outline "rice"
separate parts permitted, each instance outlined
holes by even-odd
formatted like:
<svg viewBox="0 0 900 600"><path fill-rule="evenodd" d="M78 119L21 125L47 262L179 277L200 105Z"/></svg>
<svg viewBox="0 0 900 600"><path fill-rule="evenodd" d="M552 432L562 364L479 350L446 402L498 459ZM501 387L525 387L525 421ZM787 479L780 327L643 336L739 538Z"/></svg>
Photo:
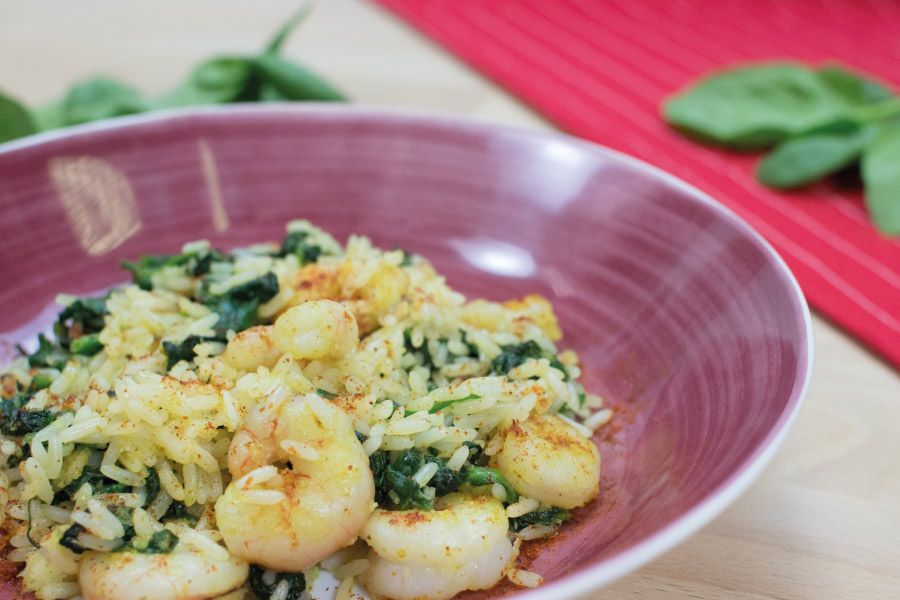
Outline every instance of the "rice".
<svg viewBox="0 0 900 600"><path fill-rule="evenodd" d="M283 246L263 245L236 250L223 259L205 241L189 243L173 261L150 271L138 283L113 290L102 302L102 309L78 307L95 301L62 296L60 302L94 317L65 318L56 330L71 336L95 335L100 350L91 355L74 355L59 342L47 341L66 355L65 362L35 368L26 357L17 358L1 372L7 390L10 380L21 407L29 435L0 435L0 485L0 513L11 536L9 560L24 563L23 584L41 600L65 600L81 596L76 574L85 549L98 553L129 552L166 539L168 546L153 551L198 554L214 562L232 559L217 526L215 505L228 486L240 491L241 503L280 510L294 499L285 470L322 463L327 451L294 434L280 437L266 447L267 459L237 468L228 448L250 413L272 411L293 397L303 396L305 409L323 423L336 405L349 417L371 463L409 460L406 489L415 488L417 506L439 506L448 485L460 485L470 468L487 466L503 445L500 429L542 413L556 414L585 438L610 421L614 413L577 381L582 371L574 351L556 351L560 334L549 302L535 295L509 302L465 301L423 258L374 248L366 238L352 235L343 249L330 235L304 221L291 222ZM249 290L260 290L250 321L265 326L307 300L336 299L353 315L360 335L340 356L312 356L328 327L294 336L290 353L249 324L223 327ZM371 568L363 542L338 551L318 564L339 579L338 598L352 598L357 580ZM502 501L511 520L549 508L532 497L510 498L505 485L493 480L476 490ZM260 575L273 600L286 600L295 590L273 570ZM515 535L515 544L553 534L559 524L526 526ZM540 584L541 576L511 566L505 570L510 580L526 587ZM290 249L290 243L304 243L302 252ZM231 306L210 298L231 297ZM33 381L50 382L35 392ZM231 593L237 599L247 590L246 586Z"/></svg>

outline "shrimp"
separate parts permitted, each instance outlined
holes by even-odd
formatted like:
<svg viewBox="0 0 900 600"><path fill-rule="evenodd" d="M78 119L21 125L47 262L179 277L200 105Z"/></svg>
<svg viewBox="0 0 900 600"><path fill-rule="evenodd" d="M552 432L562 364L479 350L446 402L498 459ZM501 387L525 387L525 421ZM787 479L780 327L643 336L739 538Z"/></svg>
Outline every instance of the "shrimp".
<svg viewBox="0 0 900 600"><path fill-rule="evenodd" d="M356 349L359 342L359 329L354 315L339 303L331 300L311 300L286 310L275 322L273 332L273 340L276 347L281 351L298 359L318 359L338 357L345 355Z"/></svg>
<svg viewBox="0 0 900 600"><path fill-rule="evenodd" d="M591 440L584 437L570 425L556 415L535 415L524 421L516 421L496 433L502 441L500 448L491 458L490 465L498 469L522 495L535 499L542 503L568 509L582 506L597 496L599 492L600 456L597 448Z"/></svg>
<svg viewBox="0 0 900 600"><path fill-rule="evenodd" d="M333 552L355 542L374 505L374 482L368 459L347 416L340 410L314 394L283 399L277 392L249 413L233 438L228 455L228 467L234 478L216 504L216 520L228 549L233 555L276 571L295 572L309 568Z"/></svg>
<svg viewBox="0 0 900 600"><path fill-rule="evenodd" d="M127 552L88 552L81 561L78 576L82 595L85 600L143 600L149 598L156 600L196 600L216 597L241 587L247 579L249 568L246 562L230 556L225 560L214 559L197 551L174 552L167 554L146 554Z"/></svg>
<svg viewBox="0 0 900 600"><path fill-rule="evenodd" d="M260 365L270 369L276 364L281 355L280 351L276 348L272 339L273 326L255 326L238 333L228 342L225 351L218 357L230 366L243 371L255 371Z"/></svg>
<svg viewBox="0 0 900 600"><path fill-rule="evenodd" d="M359 576L360 581L371 593L399 600L429 599L440 600L449 598L462 591L492 588L503 576L512 552L512 546L507 536L508 522L503 505L493 496L453 493L440 499L434 511L407 510L403 511L375 510L362 531L362 538L371 546L368 570Z"/></svg>

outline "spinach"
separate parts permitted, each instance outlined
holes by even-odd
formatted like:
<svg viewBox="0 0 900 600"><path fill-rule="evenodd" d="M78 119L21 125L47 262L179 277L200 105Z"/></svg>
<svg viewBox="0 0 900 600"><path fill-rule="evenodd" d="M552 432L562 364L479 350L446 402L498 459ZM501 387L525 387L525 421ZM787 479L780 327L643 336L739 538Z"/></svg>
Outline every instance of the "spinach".
<svg viewBox="0 0 900 600"><path fill-rule="evenodd" d="M81 486L87 483L91 485L93 494L124 493L131 491L131 486L117 482L103 475L97 466L86 465L83 469L79 477L74 480L57 492L54 502L66 499L71 499Z"/></svg>
<svg viewBox="0 0 900 600"><path fill-rule="evenodd" d="M60 346L66 349L70 349L70 345L74 339L86 334L99 333L105 325L105 316L109 313L106 306L107 296L95 298L85 298L77 299L61 311L54 326L54 333Z"/></svg>
<svg viewBox="0 0 900 600"><path fill-rule="evenodd" d="M184 503L176 500L172 502L169 508L160 520L183 520L193 527L199 519L198 516L190 512Z"/></svg>
<svg viewBox="0 0 900 600"><path fill-rule="evenodd" d="M102 350L103 345L99 340L98 334L89 334L78 337L70 343L70 348L73 355L92 356Z"/></svg>
<svg viewBox="0 0 900 600"><path fill-rule="evenodd" d="M845 93L835 91L833 71L824 82L816 71L798 63L788 62L773 62L722 71L705 78L690 88L669 99L664 106L664 115L669 123L685 133L701 140L722 145L729 148L746 150L762 148L852 115L852 106Z"/></svg>
<svg viewBox="0 0 900 600"><path fill-rule="evenodd" d="M315 391L322 398L330 400L338 397L338 394L336 394L320 388Z"/></svg>
<svg viewBox="0 0 900 600"><path fill-rule="evenodd" d="M496 469L486 467L474 466L463 471L463 480L474 486L492 485L498 483L506 490L506 502L511 503L518 501L519 494L504 476Z"/></svg>
<svg viewBox="0 0 900 600"><path fill-rule="evenodd" d="M427 453L414 448L395 453L393 460L390 453L385 451L377 451L370 456L370 465L374 478L376 491L375 498L379 506L394 510L401 510L413 508L424 510L433 510L434 502L428 498L412 476L423 466L430 462L438 465L438 470L428 483L435 488L435 496L442 496L456 491L464 482L476 486L501 484L507 492L507 502L515 502L519 496L517 492L501 473L495 469L478 466L470 466L458 472L448 468L445 461L431 448ZM470 459L477 462L482 448L476 444L470 444Z"/></svg>
<svg viewBox="0 0 900 600"><path fill-rule="evenodd" d="M411 253L406 250L401 248L401 250L403 257L400 264L401 267L409 267L413 265L415 255Z"/></svg>
<svg viewBox="0 0 900 600"><path fill-rule="evenodd" d="M429 483L434 487L437 496L445 495L457 490L464 481L461 474L446 467L446 462L432 450L426 453L414 448L397 453L393 460L388 452L376 451L370 458L370 466L373 472L376 490L376 500L380 506L397 510L416 508L426 510L433 510L433 501L428 498L412 476L426 463L435 463L439 468Z"/></svg>
<svg viewBox="0 0 900 600"><path fill-rule="evenodd" d="M156 498L161 490L160 480L157 471L153 468L149 468L147 477L145 478L144 483L146 494L145 506L151 504Z"/></svg>
<svg viewBox="0 0 900 600"><path fill-rule="evenodd" d="M133 523L133 508L124 506L108 506L107 508L115 515L123 527L124 531L123 539L127 542L129 540L134 537L135 533Z"/></svg>
<svg viewBox="0 0 900 600"><path fill-rule="evenodd" d="M144 554L165 554L171 552L177 545L180 538L166 528L153 533L145 545L136 543L133 539L118 549L133 551Z"/></svg>
<svg viewBox="0 0 900 600"><path fill-rule="evenodd" d="M32 117L27 110L20 102L0 92L0 142L6 141L36 133L38 129Z"/></svg>
<svg viewBox="0 0 900 600"><path fill-rule="evenodd" d="M663 106L663 116L674 128L696 139L735 150L759 150L776 146L758 165L755 176L762 184L775 189L794 189L820 180L860 164L866 202L872 221L879 230L888 235L900 235L900 170L897 166L900 144L900 96L881 83L837 65L814 68L791 62L770 62L734 68L714 73L668 99Z"/></svg>
<svg viewBox="0 0 900 600"><path fill-rule="evenodd" d="M254 594L261 600L267 600L274 592L281 581L288 581L288 592L284 600L299 600L306 587L306 582L303 573L277 573L274 582L270 585L266 584L264 580L265 568L251 563L250 567L248 580L250 587Z"/></svg>
<svg viewBox="0 0 900 600"><path fill-rule="evenodd" d="M510 530L517 532L531 525L558 526L570 519L571 515L569 511L558 507L551 507L546 510L536 510L514 518L509 518L509 524Z"/></svg>
<svg viewBox="0 0 900 600"><path fill-rule="evenodd" d="M276 256L283 257L293 254L299 259L301 265L309 263L316 262L323 253L322 247L314 244L308 243L309 232L301 230L289 232L285 237Z"/></svg>
<svg viewBox="0 0 900 600"><path fill-rule="evenodd" d="M108 118L144 112L149 109L148 103L142 99L138 91L134 87L103 77L97 77L76 84L70 89L62 101L58 118L63 126L72 125Z"/></svg>
<svg viewBox="0 0 900 600"><path fill-rule="evenodd" d="M756 178L766 186L777 189L791 189L803 186L828 176L858 161L873 132L871 128L859 128L848 133L820 133L791 138L780 144L757 165Z"/></svg>
<svg viewBox="0 0 900 600"><path fill-rule="evenodd" d="M225 337L190 335L180 342L163 341L162 346L164 351L167 356L167 363L166 370L169 371L181 360L191 362L196 355L194 349L196 345L208 341L225 341Z"/></svg>
<svg viewBox="0 0 900 600"><path fill-rule="evenodd" d="M59 540L59 544L77 554L82 554L85 550L77 541L77 536L86 530L81 524L72 524L62 535Z"/></svg>
<svg viewBox="0 0 900 600"><path fill-rule="evenodd" d="M403 452L392 461L389 454L384 451L376 451L370 458L370 466L373 473L375 485L375 500L381 506L398 510L413 508L428 510L433 509L433 502L427 497L412 476L421 464L421 453L413 448Z"/></svg>
<svg viewBox="0 0 900 600"><path fill-rule="evenodd" d="M481 398L481 396L473 393L464 397L435 402L429 410L429 414L434 414L447 408L448 407L458 403L464 402Z"/></svg>
<svg viewBox="0 0 900 600"><path fill-rule="evenodd" d="M246 56L219 56L206 60L193 69L184 82L171 91L157 98L147 98L133 87L105 76L99 76L74 84L61 100L31 111L14 99L0 92L0 142L55 128L163 108L202 104L296 100L335 101L344 99L343 95L325 81L308 70L280 56L280 51L287 38L309 11L305 5L278 30L260 53ZM149 279L141 277L142 284L149 285Z"/></svg>
<svg viewBox="0 0 900 600"><path fill-rule="evenodd" d="M229 330L239 332L257 324L258 314L258 307L275 296L279 290L278 280L274 273L270 272L258 278L233 288L222 295L205 298L205 304L220 316L215 328L216 336L224 337Z"/></svg>
<svg viewBox="0 0 900 600"><path fill-rule="evenodd" d="M64 368L70 357L69 353L58 344L50 340L42 334L38 334L38 340L39 346L37 350L28 356L29 366L39 368L51 368L61 370Z"/></svg>
<svg viewBox="0 0 900 600"><path fill-rule="evenodd" d="M185 255L145 255L140 257L137 262L123 261L120 263L122 267L132 273L133 279L133 283L137 284L141 289L148 290L153 290L152 276L162 269L168 266L180 266L186 263L188 257Z"/></svg>
<svg viewBox="0 0 900 600"><path fill-rule="evenodd" d="M123 261L120 265L133 274L133 282L143 289L148 290L153 290L152 276L166 267L182 267L187 275L197 277L204 275L209 272L212 263L227 260L222 254L215 250L205 250L196 252L190 252L174 255L145 255L140 257L137 262Z"/></svg>
<svg viewBox="0 0 900 600"><path fill-rule="evenodd" d="M468 461L474 465L478 465L480 461L484 458L484 451L483 447L476 443L468 441L465 441L461 444L469 449L469 454Z"/></svg>
<svg viewBox="0 0 900 600"><path fill-rule="evenodd" d="M22 407L32 398L25 394L17 394L10 398L0 401L0 433L11 436L22 436L39 431L54 421L61 413L48 410L40 410L30 411Z"/></svg>
<svg viewBox="0 0 900 600"><path fill-rule="evenodd" d="M44 389L48 387L52 384L53 378L51 375L44 373L38 373L33 376L31 383L29 387L29 391L34 392Z"/></svg>
<svg viewBox="0 0 900 600"><path fill-rule="evenodd" d="M536 341L531 340L521 343L501 346L501 353L491 361L491 373L502 375L519 366L529 359L536 359L545 358L549 360L551 366L562 372L564 381L568 381L569 377L568 371L555 355L539 346Z"/></svg>
<svg viewBox="0 0 900 600"><path fill-rule="evenodd" d="M880 132L872 144L865 149L862 157L861 172L865 188L865 202L874 221L884 233L891 235L900 235L900 123L895 123Z"/></svg>

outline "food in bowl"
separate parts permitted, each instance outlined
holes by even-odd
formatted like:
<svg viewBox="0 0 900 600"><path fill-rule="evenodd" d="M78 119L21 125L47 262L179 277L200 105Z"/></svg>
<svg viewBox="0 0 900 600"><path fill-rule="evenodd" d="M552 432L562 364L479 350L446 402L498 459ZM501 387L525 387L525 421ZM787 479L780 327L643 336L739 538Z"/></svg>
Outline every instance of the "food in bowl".
<svg viewBox="0 0 900 600"><path fill-rule="evenodd" d="M295 600L325 570L339 580L338 597L349 597L357 585L379 597L446 599L464 590L489 589L505 577L522 586L539 585L541 576L515 567L521 543L555 534L574 510L598 496L600 457L590 435L612 417L601 398L583 389L576 353L555 347L561 336L550 302L536 295L501 303L470 301L451 289L425 258L401 250L381 251L363 237L351 236L345 247L307 221L294 221L280 245L263 244L221 253L205 242L187 243L179 255L149 255L124 264L134 282L93 298L59 297L63 307L50 337L42 335L3 371L0 411L0 492L10 561L21 564L22 587L43 600L80 597L91 599L245 597Z"/></svg>

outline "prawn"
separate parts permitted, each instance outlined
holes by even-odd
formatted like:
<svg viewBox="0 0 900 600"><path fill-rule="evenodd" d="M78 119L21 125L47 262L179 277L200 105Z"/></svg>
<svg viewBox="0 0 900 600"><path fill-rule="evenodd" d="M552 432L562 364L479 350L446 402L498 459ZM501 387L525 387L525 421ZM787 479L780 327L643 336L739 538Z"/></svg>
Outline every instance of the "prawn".
<svg viewBox="0 0 900 600"><path fill-rule="evenodd" d="M535 415L524 421L515 421L498 432L500 447L491 458L489 465L498 469L522 495L535 499L542 503L567 509L582 506L599 494L600 456L596 445L559 417L554 415Z"/></svg>
<svg viewBox="0 0 900 600"><path fill-rule="evenodd" d="M503 505L493 496L452 493L438 500L435 511L409 510L401 511L375 510L363 529L362 537L370 546L369 567L358 579L370 592L397 600L445 600L462 591L491 588L503 577L512 553L512 545L507 536L508 522Z"/></svg>
<svg viewBox="0 0 900 600"><path fill-rule="evenodd" d="M233 438L228 455L228 467L234 478L216 504L216 520L227 547L233 555L276 571L296 572L308 569L333 552L355 542L374 505L374 482L368 459L347 415L315 394L287 398L277 391L249 413Z"/></svg>
<svg viewBox="0 0 900 600"><path fill-rule="evenodd" d="M143 600L149 598L156 600L193 600L218 597L242 586L248 577L249 568L247 563L234 557L220 558L212 557L202 552L190 550L173 552L169 554L145 554L133 552L90 552L85 555L79 566L79 582L84 600Z"/></svg>

